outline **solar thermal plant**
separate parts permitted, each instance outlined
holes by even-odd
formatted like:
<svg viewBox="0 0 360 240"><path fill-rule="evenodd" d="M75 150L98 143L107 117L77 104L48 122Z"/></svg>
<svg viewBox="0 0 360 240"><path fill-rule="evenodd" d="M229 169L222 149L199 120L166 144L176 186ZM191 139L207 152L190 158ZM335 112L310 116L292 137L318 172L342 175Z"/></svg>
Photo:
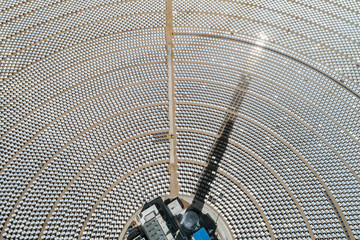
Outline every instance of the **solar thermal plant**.
<svg viewBox="0 0 360 240"><path fill-rule="evenodd" d="M127 239L163 237L167 239L193 238L228 239L335 239L354 240L360 237L360 0L81 0L0 0L0 239L8 240L17 239ZM183 236L180 230L187 226Z"/></svg>

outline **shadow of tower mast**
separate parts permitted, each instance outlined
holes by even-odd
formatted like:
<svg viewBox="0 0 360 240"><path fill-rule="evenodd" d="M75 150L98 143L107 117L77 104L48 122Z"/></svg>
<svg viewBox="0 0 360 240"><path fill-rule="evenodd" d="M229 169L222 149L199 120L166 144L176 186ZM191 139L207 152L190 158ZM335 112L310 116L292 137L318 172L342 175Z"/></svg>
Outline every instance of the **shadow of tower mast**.
<svg viewBox="0 0 360 240"><path fill-rule="evenodd" d="M218 132L218 136L213 144L207 157L207 165L202 172L197 183L195 196L190 208L195 208L200 211L202 211L207 194L211 191L211 185L215 178L217 170L225 152L231 132L232 132L234 123L237 117L236 113L237 114L246 94L249 84L250 77L242 75L240 79L235 92L229 106L227 110L228 110Z"/></svg>

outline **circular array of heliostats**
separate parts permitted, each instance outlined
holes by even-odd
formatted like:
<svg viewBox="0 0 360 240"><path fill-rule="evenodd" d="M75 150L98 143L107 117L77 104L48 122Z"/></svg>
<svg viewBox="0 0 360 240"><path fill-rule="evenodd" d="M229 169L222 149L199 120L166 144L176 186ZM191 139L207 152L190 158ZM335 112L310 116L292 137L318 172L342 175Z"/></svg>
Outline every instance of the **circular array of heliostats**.
<svg viewBox="0 0 360 240"><path fill-rule="evenodd" d="M0 3L0 81L0 239L119 239L127 220L146 202L159 196L170 195L169 140L165 137L169 130L169 67L173 69L175 116L174 120L178 191L178 196L193 196L201 173L227 114L231 112L236 118L210 191L206 193L205 202L217 211L226 222L235 239L360 239L360 4L358 0L167 0L85 0L7 0ZM243 75L248 81L241 104L235 112L229 107ZM173 57L169 62L169 40L173 49ZM167 38L169 23L172 30L171 39Z"/></svg>

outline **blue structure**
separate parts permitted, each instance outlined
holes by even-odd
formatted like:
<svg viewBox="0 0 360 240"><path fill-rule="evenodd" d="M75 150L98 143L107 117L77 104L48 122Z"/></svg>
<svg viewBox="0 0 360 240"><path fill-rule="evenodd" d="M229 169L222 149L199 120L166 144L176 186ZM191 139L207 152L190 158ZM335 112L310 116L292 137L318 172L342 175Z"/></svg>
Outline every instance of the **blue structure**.
<svg viewBox="0 0 360 240"><path fill-rule="evenodd" d="M193 236L194 240L211 240L209 236L204 228L201 228L200 230L193 234Z"/></svg>

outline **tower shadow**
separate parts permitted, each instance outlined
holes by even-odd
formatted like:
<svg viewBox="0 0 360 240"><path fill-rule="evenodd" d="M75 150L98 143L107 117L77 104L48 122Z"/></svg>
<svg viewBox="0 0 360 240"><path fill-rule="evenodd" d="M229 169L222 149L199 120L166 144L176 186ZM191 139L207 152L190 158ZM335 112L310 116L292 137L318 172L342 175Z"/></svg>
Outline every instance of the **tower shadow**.
<svg viewBox="0 0 360 240"><path fill-rule="evenodd" d="M202 172L199 178L196 188L196 192L193 200L189 209L196 209L201 212L204 206L205 200L211 189L211 185L216 177L216 173L222 160L227 147L229 138L231 133L233 129L234 124L237 118L237 114L244 100L249 84L250 77L248 76L242 75L237 85L237 88L227 109L228 110L218 132L218 136L213 144L207 157L207 165Z"/></svg>

